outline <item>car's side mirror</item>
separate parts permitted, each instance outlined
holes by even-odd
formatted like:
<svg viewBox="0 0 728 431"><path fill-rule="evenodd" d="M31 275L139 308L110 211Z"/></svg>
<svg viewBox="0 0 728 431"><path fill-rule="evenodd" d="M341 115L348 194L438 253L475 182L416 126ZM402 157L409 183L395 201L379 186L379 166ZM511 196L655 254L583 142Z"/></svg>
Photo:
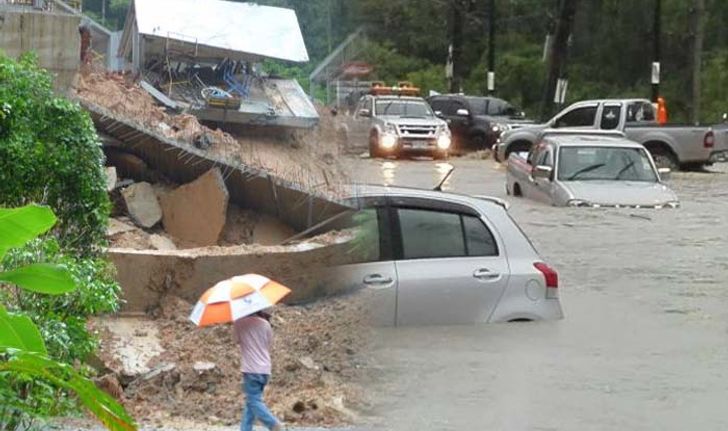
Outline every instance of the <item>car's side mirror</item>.
<svg viewBox="0 0 728 431"><path fill-rule="evenodd" d="M533 169L532 174L533 178L539 178L550 179L552 175L553 169L551 166L542 165L538 165Z"/></svg>
<svg viewBox="0 0 728 431"><path fill-rule="evenodd" d="M442 111L437 110L435 111L434 112L435 116L440 117L438 118L442 118L444 116L442 112Z"/></svg>
<svg viewBox="0 0 728 431"><path fill-rule="evenodd" d="M362 109L358 112L358 116L363 117L371 117L371 111L368 109Z"/></svg>
<svg viewBox="0 0 728 431"><path fill-rule="evenodd" d="M468 110L466 109L461 108L456 111L456 115L464 117L469 117L470 114Z"/></svg>
<svg viewBox="0 0 728 431"><path fill-rule="evenodd" d="M661 179L669 179L671 175L671 169L669 168L658 168L658 172L660 176Z"/></svg>

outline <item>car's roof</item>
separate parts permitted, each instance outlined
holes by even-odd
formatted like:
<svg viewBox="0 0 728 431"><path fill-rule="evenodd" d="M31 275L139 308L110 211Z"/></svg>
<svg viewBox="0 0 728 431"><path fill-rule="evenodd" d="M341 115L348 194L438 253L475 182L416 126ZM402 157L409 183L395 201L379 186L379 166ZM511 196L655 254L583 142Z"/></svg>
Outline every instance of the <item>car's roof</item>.
<svg viewBox="0 0 728 431"><path fill-rule="evenodd" d="M357 184L352 186L353 192L351 197L401 196L420 198L424 198L449 202L465 203L476 206L484 203L508 209L508 203L500 198L481 195L471 195L424 189L411 187L393 186L388 186L368 184Z"/></svg>
<svg viewBox="0 0 728 431"><path fill-rule="evenodd" d="M585 100L574 103L577 104L594 104L601 103L599 104L612 103L618 103L645 102L649 102L649 100L642 98L610 98L606 99L597 99Z"/></svg>
<svg viewBox="0 0 728 431"><path fill-rule="evenodd" d="M544 140L559 146L583 146L606 147L640 148L644 148L641 144L637 142L629 140L625 138L612 136L586 135L549 135L544 138Z"/></svg>
<svg viewBox="0 0 728 431"><path fill-rule="evenodd" d="M375 99L380 100L392 100L415 101L419 101L426 102L424 98L415 96L407 96L387 95L372 95Z"/></svg>
<svg viewBox="0 0 728 431"><path fill-rule="evenodd" d="M468 99L491 100L496 100L501 101L509 103L503 99L497 97L491 96L470 95L464 94L451 93L449 94L441 94L430 96L429 99L444 98L457 98Z"/></svg>

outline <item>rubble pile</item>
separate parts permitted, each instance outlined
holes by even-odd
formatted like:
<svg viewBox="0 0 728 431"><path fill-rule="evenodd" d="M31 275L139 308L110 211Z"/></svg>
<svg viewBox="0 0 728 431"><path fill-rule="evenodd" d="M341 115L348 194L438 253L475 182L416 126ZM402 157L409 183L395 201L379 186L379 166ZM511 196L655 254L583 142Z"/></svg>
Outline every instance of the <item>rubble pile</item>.
<svg viewBox="0 0 728 431"><path fill-rule="evenodd" d="M338 161L339 150L334 139L328 139L333 135L334 125L328 118L323 118L319 127L311 131L282 132L272 127L267 134L256 133L250 128L236 130L235 135L203 125L192 115L184 113L178 114L169 113L156 104L155 100L134 81L131 76L105 72L99 67L93 65L83 68L74 91L75 97L81 101L102 107L126 120L158 133L168 138L186 142L232 164L238 163L265 170L283 179L300 185L310 190L328 193L338 193L341 187L348 183L348 175ZM322 114L327 115L324 110L318 109Z"/></svg>
<svg viewBox="0 0 728 431"><path fill-rule="evenodd" d="M232 325L197 328L187 319L193 304L169 295L152 314L151 328L132 331L131 340L113 336L104 330L100 357L107 373L99 378L105 388L122 402L140 422L164 422L170 418L183 418L212 425L220 424L231 425L239 422L243 400L240 386L239 349L232 337ZM274 364L272 380L266 392L266 401L277 416L292 424L312 426L337 426L357 421L357 412L366 409L368 404L358 386L367 368L362 354L368 339L367 327L363 324L364 306L361 295L355 294L303 306L278 306L272 321L275 335L272 355ZM147 369L124 370L118 354L153 333L158 337L161 352L148 361Z"/></svg>
<svg viewBox="0 0 728 431"><path fill-rule="evenodd" d="M255 244L263 246L277 245L297 232L276 218L238 207L230 203L228 192L219 170L214 168L190 183L179 186L166 180L155 185L143 181L134 183L122 188L111 187L114 210L107 231L107 236L112 247L118 248L170 250L217 246L235 246L243 244Z"/></svg>

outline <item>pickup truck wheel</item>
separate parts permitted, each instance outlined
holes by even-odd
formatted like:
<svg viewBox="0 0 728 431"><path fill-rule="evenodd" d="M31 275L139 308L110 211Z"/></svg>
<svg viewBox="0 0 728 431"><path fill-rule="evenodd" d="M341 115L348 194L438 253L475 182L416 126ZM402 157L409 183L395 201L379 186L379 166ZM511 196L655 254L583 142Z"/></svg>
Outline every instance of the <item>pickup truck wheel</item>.
<svg viewBox="0 0 728 431"><path fill-rule="evenodd" d="M379 154L378 145L379 141L378 136L376 132L372 132L370 135L369 142L369 152L370 158L378 158L382 156Z"/></svg>
<svg viewBox="0 0 728 431"><path fill-rule="evenodd" d="M477 133L472 135L470 141L472 148L477 151L492 148L487 145L487 139L484 133Z"/></svg>
<svg viewBox="0 0 728 431"><path fill-rule="evenodd" d="M513 196L518 197L522 197L522 192L519 184L517 183L514 184L513 192Z"/></svg>
<svg viewBox="0 0 728 431"><path fill-rule="evenodd" d="M661 168L668 168L672 171L676 171L680 169L679 163L675 155L671 152L663 148L647 147L653 158L658 169Z"/></svg>

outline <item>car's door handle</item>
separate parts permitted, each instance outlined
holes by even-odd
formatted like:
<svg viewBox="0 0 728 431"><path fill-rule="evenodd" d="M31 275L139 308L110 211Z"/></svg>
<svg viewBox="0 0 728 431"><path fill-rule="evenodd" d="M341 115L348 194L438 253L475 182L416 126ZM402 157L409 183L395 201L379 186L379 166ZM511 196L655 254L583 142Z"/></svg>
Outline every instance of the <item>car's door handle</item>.
<svg viewBox="0 0 728 431"><path fill-rule="evenodd" d="M481 280L488 281L494 281L500 279L501 275L500 273L492 271L486 268L481 268L473 271L473 277Z"/></svg>
<svg viewBox="0 0 728 431"><path fill-rule="evenodd" d="M372 274L364 277L363 282L365 284L372 287L384 288L389 287L393 283L393 279L390 277L386 277L379 274Z"/></svg>

